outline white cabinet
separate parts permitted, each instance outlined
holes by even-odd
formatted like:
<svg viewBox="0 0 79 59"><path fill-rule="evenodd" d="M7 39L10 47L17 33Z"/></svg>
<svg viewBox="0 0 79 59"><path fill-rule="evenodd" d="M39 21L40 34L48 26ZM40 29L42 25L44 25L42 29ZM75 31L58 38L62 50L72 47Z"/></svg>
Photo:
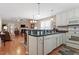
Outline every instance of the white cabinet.
<svg viewBox="0 0 79 59"><path fill-rule="evenodd" d="M37 48L38 52L38 55L43 55L44 53L44 37L38 37L37 41L38 40L37 44L38 42L37 46L38 44L38 50Z"/></svg>
<svg viewBox="0 0 79 59"><path fill-rule="evenodd" d="M61 13L57 15L56 16L56 26L64 26L68 25L67 14L66 12L62 13Z"/></svg>
<svg viewBox="0 0 79 59"><path fill-rule="evenodd" d="M79 24L79 8L73 8L75 9L68 10L67 13L67 19L69 24L67 25Z"/></svg>
<svg viewBox="0 0 79 59"><path fill-rule="evenodd" d="M79 20L79 8L75 8L68 10L64 12L60 13L56 15L56 26L61 26L68 25L69 21L75 20Z"/></svg>
<svg viewBox="0 0 79 59"><path fill-rule="evenodd" d="M62 15L58 14L56 16L56 26L61 26L61 16Z"/></svg>
<svg viewBox="0 0 79 59"><path fill-rule="evenodd" d="M51 52L52 47L50 46L52 45L51 36L45 36L44 39L44 54L49 54L47 53Z"/></svg>
<svg viewBox="0 0 79 59"><path fill-rule="evenodd" d="M31 36L29 36L29 55L37 55L37 37Z"/></svg>
<svg viewBox="0 0 79 59"><path fill-rule="evenodd" d="M75 8L75 16L78 17L79 17L79 8Z"/></svg>
<svg viewBox="0 0 79 59"><path fill-rule="evenodd" d="M41 37L29 36L28 40L29 38L29 54L32 55L43 55L44 54L45 55L51 52L51 51L65 42L66 41L62 39L65 39L65 34L63 33L58 33L60 34L56 34L44 36Z"/></svg>
<svg viewBox="0 0 79 59"><path fill-rule="evenodd" d="M79 38L79 26L70 26L68 30L70 31L68 32L70 35L71 36L78 36Z"/></svg>
<svg viewBox="0 0 79 59"><path fill-rule="evenodd" d="M55 35L48 35L50 36L45 36L44 39L44 54L48 54L49 53L54 49L56 48L56 40L54 36Z"/></svg>
<svg viewBox="0 0 79 59"><path fill-rule="evenodd" d="M74 17L75 15L75 9L70 9L72 10L68 10L67 14L67 18L70 19Z"/></svg>
<svg viewBox="0 0 79 59"><path fill-rule="evenodd" d="M67 16L67 12L63 12L65 13L62 13L62 19L60 21L62 24L62 26L67 26L68 24Z"/></svg>
<svg viewBox="0 0 79 59"><path fill-rule="evenodd" d="M58 34L56 38L57 42L57 47L61 45L63 43L62 38L62 34Z"/></svg>
<svg viewBox="0 0 79 59"><path fill-rule="evenodd" d="M72 9L67 11L67 17L68 19L72 19L78 17L79 17L79 8L74 8Z"/></svg>
<svg viewBox="0 0 79 59"><path fill-rule="evenodd" d="M44 48L43 50L44 46L43 43L44 45L43 41L44 43L43 38L44 37L39 37L29 36L29 54L32 55L43 55L44 53Z"/></svg>
<svg viewBox="0 0 79 59"><path fill-rule="evenodd" d="M63 44L62 34L60 34L59 38L60 40L59 41L60 45Z"/></svg>
<svg viewBox="0 0 79 59"><path fill-rule="evenodd" d="M62 43L65 44L66 44L67 39L68 39L67 35L69 34L66 33L62 33Z"/></svg>

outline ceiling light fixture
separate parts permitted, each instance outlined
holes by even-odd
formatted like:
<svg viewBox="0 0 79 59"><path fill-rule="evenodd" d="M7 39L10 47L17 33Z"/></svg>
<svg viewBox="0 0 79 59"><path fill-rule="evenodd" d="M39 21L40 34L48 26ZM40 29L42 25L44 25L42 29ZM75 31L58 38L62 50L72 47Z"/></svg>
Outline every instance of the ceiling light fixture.
<svg viewBox="0 0 79 59"><path fill-rule="evenodd" d="M40 3L37 3L38 9L38 10L37 13L38 11L37 18L41 17L40 16Z"/></svg>
<svg viewBox="0 0 79 59"><path fill-rule="evenodd" d="M52 16L53 9L51 9L50 12L50 20L53 21L54 20Z"/></svg>
<svg viewBox="0 0 79 59"><path fill-rule="evenodd" d="M40 3L37 3L37 14L35 18L34 13L35 15L34 10L35 5L33 3L33 20L30 21L30 23L37 23L37 20L34 19L39 19L40 15Z"/></svg>
<svg viewBox="0 0 79 59"><path fill-rule="evenodd" d="M51 18L50 20L53 21L55 19Z"/></svg>

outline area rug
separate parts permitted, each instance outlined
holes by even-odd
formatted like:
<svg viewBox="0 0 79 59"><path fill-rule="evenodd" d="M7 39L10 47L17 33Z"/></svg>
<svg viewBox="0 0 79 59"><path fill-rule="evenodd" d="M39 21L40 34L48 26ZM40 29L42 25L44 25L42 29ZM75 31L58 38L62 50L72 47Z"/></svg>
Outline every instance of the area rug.
<svg viewBox="0 0 79 59"><path fill-rule="evenodd" d="M59 54L62 55L79 55L79 50L77 49L71 48L73 47L63 46L63 48L59 50Z"/></svg>

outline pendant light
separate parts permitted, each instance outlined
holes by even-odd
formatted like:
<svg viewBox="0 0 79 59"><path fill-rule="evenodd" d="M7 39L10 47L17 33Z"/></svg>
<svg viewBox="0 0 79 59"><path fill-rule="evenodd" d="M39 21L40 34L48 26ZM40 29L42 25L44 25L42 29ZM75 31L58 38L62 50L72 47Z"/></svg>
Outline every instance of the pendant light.
<svg viewBox="0 0 79 59"><path fill-rule="evenodd" d="M33 24L35 23L35 19L34 14L35 4L33 4L32 7L33 7L33 11L32 20L29 22Z"/></svg>
<svg viewBox="0 0 79 59"><path fill-rule="evenodd" d="M54 20L52 16L53 9L51 9L50 12L50 20L53 21Z"/></svg>
<svg viewBox="0 0 79 59"><path fill-rule="evenodd" d="M38 21L35 19L39 19L40 15L40 3L36 3L38 4L33 4L33 20L29 21L32 23L36 23ZM36 16L35 13L36 11L34 10L37 10L37 12ZM35 6L37 6L37 9L35 9Z"/></svg>
<svg viewBox="0 0 79 59"><path fill-rule="evenodd" d="M37 17L38 19L40 16L40 3L37 3L38 10L36 11L38 12Z"/></svg>

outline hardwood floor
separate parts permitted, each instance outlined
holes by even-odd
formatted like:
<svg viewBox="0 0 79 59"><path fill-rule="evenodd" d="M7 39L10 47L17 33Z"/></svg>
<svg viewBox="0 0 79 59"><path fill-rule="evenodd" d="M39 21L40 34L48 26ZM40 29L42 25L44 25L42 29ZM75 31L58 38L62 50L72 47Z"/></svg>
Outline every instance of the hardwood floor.
<svg viewBox="0 0 79 59"><path fill-rule="evenodd" d="M5 43L5 47L3 44L1 44L0 49L0 55L23 55L28 54L28 50L26 46L23 44L24 40L24 37L20 36L12 38L12 41L9 41Z"/></svg>
<svg viewBox="0 0 79 59"><path fill-rule="evenodd" d="M58 47L49 53L48 55L61 55L57 52L59 52L59 50L63 48L63 45L62 45Z"/></svg>
<svg viewBox="0 0 79 59"><path fill-rule="evenodd" d="M28 55L28 47L24 45L24 37L20 35L21 36L14 37L13 36L12 41L9 41L5 43L5 47L2 43L0 46L0 55ZM58 52L63 46L61 44L61 46L57 48L47 55L59 55Z"/></svg>

